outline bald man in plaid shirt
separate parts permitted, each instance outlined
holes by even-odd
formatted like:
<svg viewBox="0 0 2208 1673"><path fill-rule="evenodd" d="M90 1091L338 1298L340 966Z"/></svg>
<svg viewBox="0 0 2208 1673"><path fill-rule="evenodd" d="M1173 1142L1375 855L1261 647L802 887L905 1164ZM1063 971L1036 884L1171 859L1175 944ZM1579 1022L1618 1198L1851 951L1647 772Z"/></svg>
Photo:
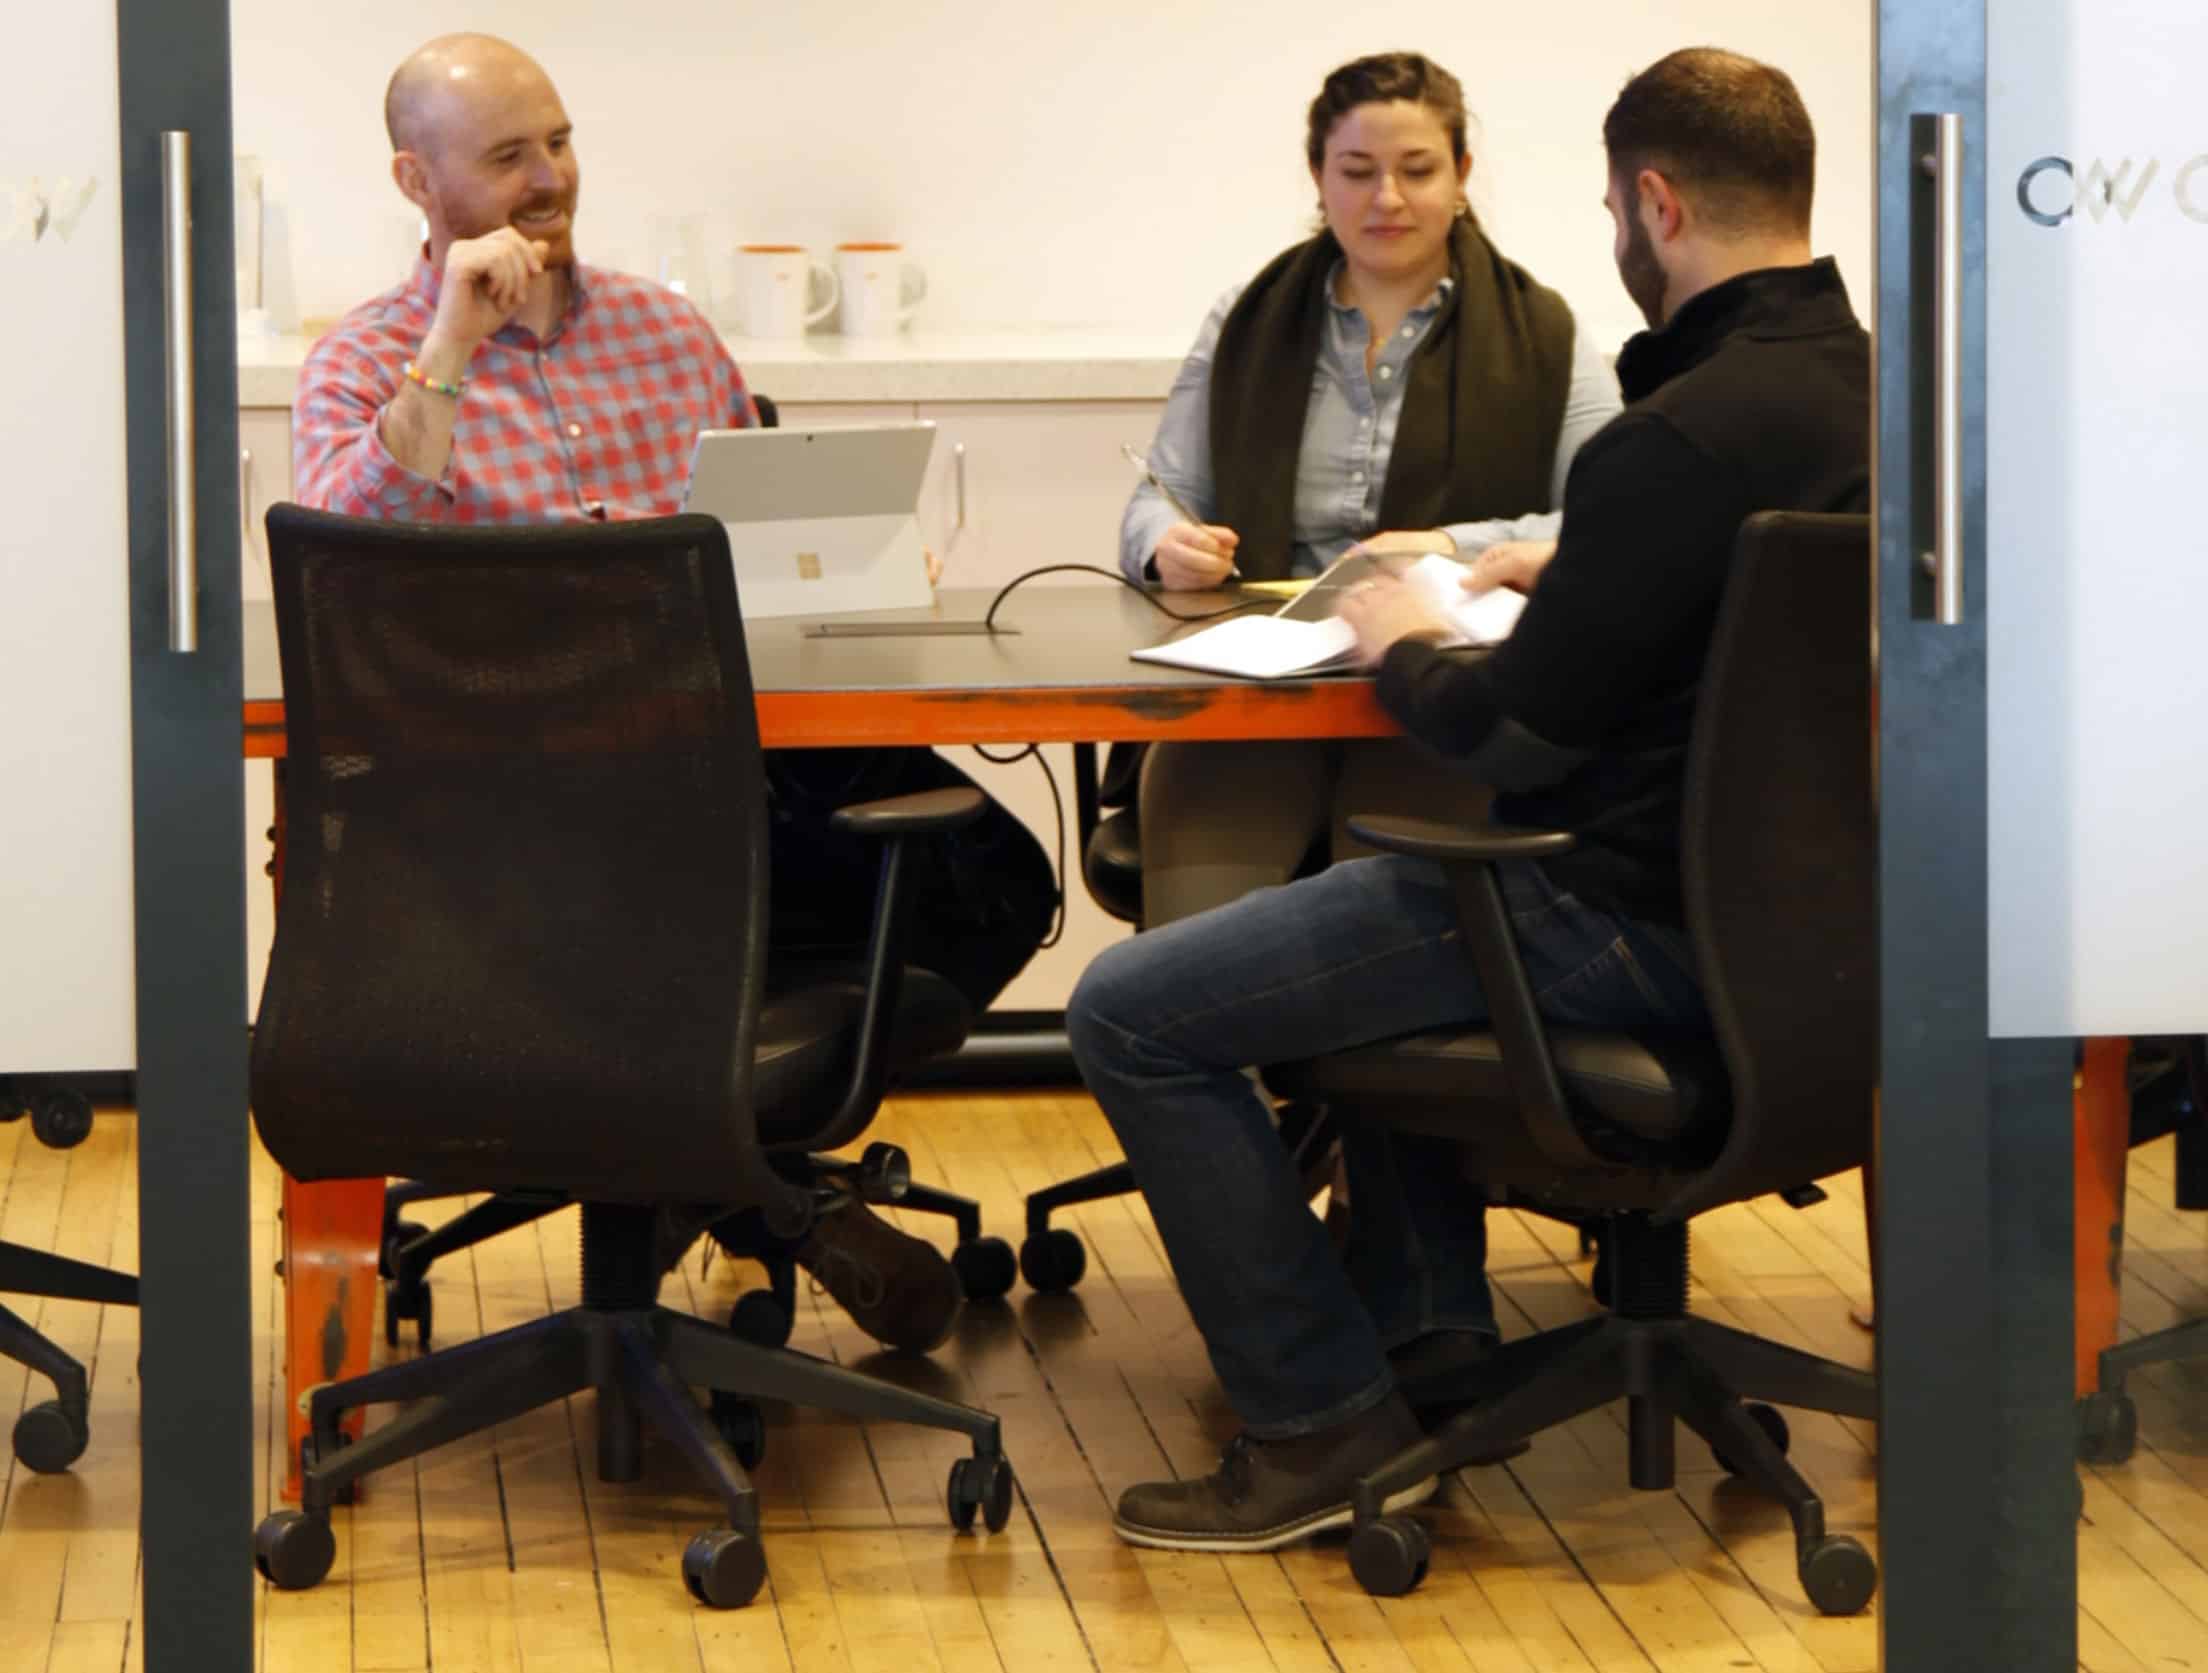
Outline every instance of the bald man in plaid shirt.
<svg viewBox="0 0 2208 1673"><path fill-rule="evenodd" d="M294 408L294 483L301 502L352 515L420 521L505 523L666 515L679 510L696 433L757 422L743 379L716 332L686 297L646 281L579 263L571 237L580 179L569 118L547 75L520 51L485 36L450 36L423 47L393 77L385 103L397 187L426 217L430 240L405 282L352 310L308 355Z"/></svg>
<svg viewBox="0 0 2208 1673"><path fill-rule="evenodd" d="M680 510L697 432L758 422L742 376L715 331L688 298L646 281L579 263L571 237L580 179L568 116L545 71L513 45L482 35L450 35L424 45L395 72L385 98L395 183L427 220L430 240L405 282L351 311L308 355L294 406L294 482L300 502L345 514L413 522L512 523L657 516ZM920 856L908 955L958 985L978 1015L1029 958L1049 925L1056 889L1049 861L1020 823L995 805L967 833ZM867 786L855 799L969 781L925 750L789 752L770 755L776 946L833 952L864 939L872 857L837 848L816 781ZM961 1309L959 1281L939 1252L855 1203L822 1218L796 1256L867 1331L890 1346L923 1352L947 1338ZM671 1264L719 1212L706 1205L665 1215L663 1257Z"/></svg>

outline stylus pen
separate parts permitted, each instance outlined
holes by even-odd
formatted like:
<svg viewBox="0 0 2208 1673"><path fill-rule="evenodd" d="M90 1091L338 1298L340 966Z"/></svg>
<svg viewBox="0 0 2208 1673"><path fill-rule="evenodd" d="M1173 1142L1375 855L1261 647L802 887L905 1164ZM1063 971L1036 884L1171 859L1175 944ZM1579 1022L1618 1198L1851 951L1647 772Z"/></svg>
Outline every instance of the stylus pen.
<svg viewBox="0 0 2208 1673"><path fill-rule="evenodd" d="M1145 457L1128 444L1122 443L1121 452L1184 523L1197 528L1206 527L1205 521L1181 501L1156 473ZM1240 579L1239 567L1230 569L1228 580Z"/></svg>

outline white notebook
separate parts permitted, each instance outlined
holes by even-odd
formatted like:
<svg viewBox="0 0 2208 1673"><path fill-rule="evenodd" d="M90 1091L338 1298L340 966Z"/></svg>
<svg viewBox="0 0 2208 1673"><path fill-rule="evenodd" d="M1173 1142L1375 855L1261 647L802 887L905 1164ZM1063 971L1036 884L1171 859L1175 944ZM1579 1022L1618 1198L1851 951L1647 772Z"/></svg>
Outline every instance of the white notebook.
<svg viewBox="0 0 2208 1673"><path fill-rule="evenodd" d="M1171 642L1131 653L1135 660L1256 679L1282 679L1347 670L1355 664L1356 639L1351 626L1332 613L1337 594L1373 572L1374 560L1350 555L1328 568L1302 596L1270 614L1235 617ZM1527 600L1508 588L1471 596L1462 590L1463 565L1441 554L1426 554L1409 566L1404 578L1426 595L1454 630L1449 644L1490 646L1507 638Z"/></svg>

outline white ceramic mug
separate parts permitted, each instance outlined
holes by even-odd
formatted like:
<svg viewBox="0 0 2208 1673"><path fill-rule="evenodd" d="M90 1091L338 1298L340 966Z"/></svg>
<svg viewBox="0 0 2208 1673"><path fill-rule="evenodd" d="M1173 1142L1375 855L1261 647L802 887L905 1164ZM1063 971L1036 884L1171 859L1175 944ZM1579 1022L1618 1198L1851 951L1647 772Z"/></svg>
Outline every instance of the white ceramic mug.
<svg viewBox="0 0 2208 1673"><path fill-rule="evenodd" d="M896 334L908 324L926 292L925 274L918 267L902 259L902 246L894 243L860 242L838 245L837 264L842 293L841 330L849 336L883 336Z"/></svg>
<svg viewBox="0 0 2208 1673"><path fill-rule="evenodd" d="M823 319L837 306L841 289L834 271L815 261L798 245L746 244L738 249L739 288L743 299L742 329L747 336L762 338L795 338ZM824 300L813 301L814 290L824 291Z"/></svg>

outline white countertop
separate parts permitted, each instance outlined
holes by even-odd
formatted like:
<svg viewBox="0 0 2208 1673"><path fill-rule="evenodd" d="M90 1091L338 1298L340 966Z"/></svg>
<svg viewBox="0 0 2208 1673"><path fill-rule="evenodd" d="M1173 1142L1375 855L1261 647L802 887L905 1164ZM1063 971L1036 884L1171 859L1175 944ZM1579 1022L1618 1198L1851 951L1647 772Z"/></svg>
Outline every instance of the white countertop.
<svg viewBox="0 0 2208 1673"><path fill-rule="evenodd" d="M725 339L751 387L783 403L832 403L1096 400L1163 400L1188 346L1184 335L1105 330L1040 330L984 333L920 332L880 338L850 338L818 332L799 339ZM243 407L289 407L310 339L294 335L240 341L239 398Z"/></svg>

